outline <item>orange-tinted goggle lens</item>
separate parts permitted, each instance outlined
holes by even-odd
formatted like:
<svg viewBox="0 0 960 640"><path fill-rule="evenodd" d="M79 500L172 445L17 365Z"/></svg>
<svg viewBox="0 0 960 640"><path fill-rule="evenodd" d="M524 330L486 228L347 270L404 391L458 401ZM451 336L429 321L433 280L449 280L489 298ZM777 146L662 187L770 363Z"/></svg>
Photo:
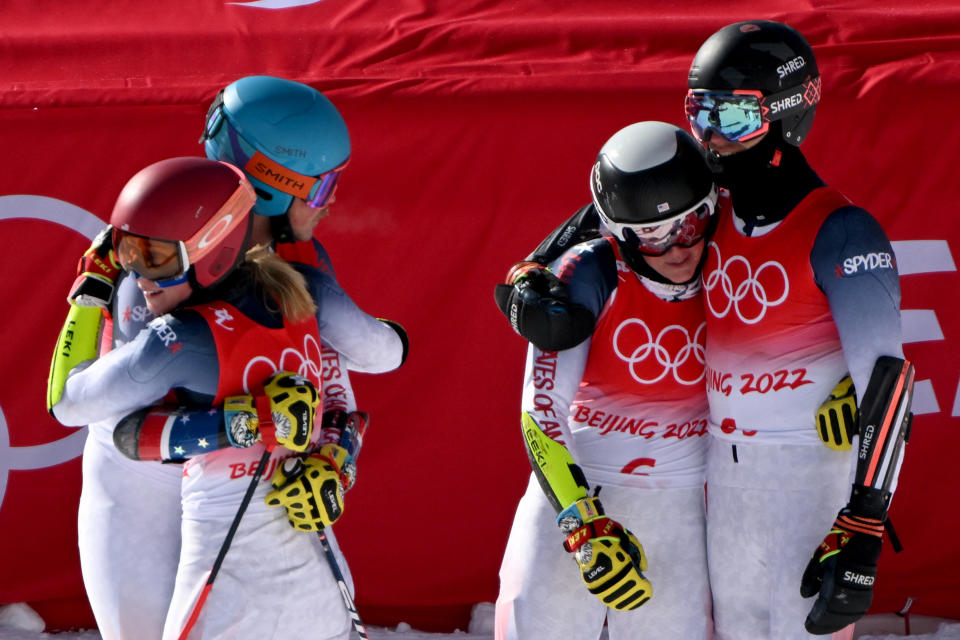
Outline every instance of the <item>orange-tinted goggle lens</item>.
<svg viewBox="0 0 960 640"><path fill-rule="evenodd" d="M162 280L172 278L183 274L184 270L179 242L148 238L123 232L118 230L114 230L114 245L116 254L121 265L126 271L133 271L141 276L150 280Z"/></svg>

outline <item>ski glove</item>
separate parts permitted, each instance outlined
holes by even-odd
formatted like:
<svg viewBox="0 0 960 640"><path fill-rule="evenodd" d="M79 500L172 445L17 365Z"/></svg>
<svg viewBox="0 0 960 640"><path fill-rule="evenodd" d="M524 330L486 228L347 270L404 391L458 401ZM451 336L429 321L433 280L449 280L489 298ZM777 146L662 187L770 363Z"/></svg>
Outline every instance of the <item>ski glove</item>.
<svg viewBox="0 0 960 640"><path fill-rule="evenodd" d="M806 630L811 634L825 635L841 629L857 621L867 612L872 600L874 583L882 544L883 524L879 519L853 515L849 507L845 507L839 513L833 527L816 550L803 575L800 589L802 597L807 598L820 593L805 621Z"/></svg>
<svg viewBox="0 0 960 640"><path fill-rule="evenodd" d="M636 609L652 597L652 586L643 573L647 568L647 561L642 547L634 535L619 524L605 516L602 506L596 497L579 499L558 515L558 526L567 537L563 547L573 554L581 572L581 578L589 590L606 606L618 610L629 610Z"/></svg>
<svg viewBox="0 0 960 640"><path fill-rule="evenodd" d="M827 447L837 450L851 450L851 436L858 432L858 411L854 386L851 378L848 374L839 382L816 412L817 430L819 437Z"/></svg>
<svg viewBox="0 0 960 640"><path fill-rule="evenodd" d="M499 308L507 317L515 331L541 350L552 351L567 349L579 344L593 333L595 321L593 313L582 305L570 301L565 284L544 266L534 262L521 262L511 268L505 284L497 284L495 290L495 299Z"/></svg>
<svg viewBox="0 0 960 640"><path fill-rule="evenodd" d="M306 456L289 458L277 467L271 480L274 490L266 495L265 501L268 506L282 506L286 509L288 520L293 527L299 530L315 532L331 525L339 519L343 510L343 479L339 465L346 459L347 453L342 447L327 444L318 451Z"/></svg>
<svg viewBox="0 0 960 640"><path fill-rule="evenodd" d="M83 307L100 307L108 310L113 297L117 278L122 270L112 244L112 226L108 225L100 231L78 262L77 277L72 285L67 300Z"/></svg>
<svg viewBox="0 0 960 640"><path fill-rule="evenodd" d="M304 452L310 444L314 422L319 403L319 395L314 385L304 377L290 372L279 372L270 377L264 384L263 394L258 396L246 395L227 397L224 402L224 421L229 441L234 447L243 448L251 446L260 439L269 444L275 438L275 443L297 452ZM262 428L269 422L274 429Z"/></svg>

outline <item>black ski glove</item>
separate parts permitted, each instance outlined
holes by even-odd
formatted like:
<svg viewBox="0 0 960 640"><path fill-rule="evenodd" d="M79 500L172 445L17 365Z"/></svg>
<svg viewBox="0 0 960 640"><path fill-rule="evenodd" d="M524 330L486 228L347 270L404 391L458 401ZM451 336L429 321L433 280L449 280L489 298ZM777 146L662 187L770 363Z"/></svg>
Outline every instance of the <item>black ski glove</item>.
<svg viewBox="0 0 960 640"><path fill-rule="evenodd" d="M872 601L874 583L882 544L883 524L881 519L855 516L848 506L840 511L832 528L815 552L803 575L800 589L802 597L807 598L820 593L805 621L805 629L812 634L825 635L841 629L859 620L868 610Z"/></svg>
<svg viewBox="0 0 960 640"><path fill-rule="evenodd" d="M497 284L495 290L495 299L499 308L509 320L514 330L541 350L554 351L572 348L593 334L595 319L592 312L584 306L570 301L565 284L544 266L531 262L522 262L513 267L507 277L507 284Z"/></svg>

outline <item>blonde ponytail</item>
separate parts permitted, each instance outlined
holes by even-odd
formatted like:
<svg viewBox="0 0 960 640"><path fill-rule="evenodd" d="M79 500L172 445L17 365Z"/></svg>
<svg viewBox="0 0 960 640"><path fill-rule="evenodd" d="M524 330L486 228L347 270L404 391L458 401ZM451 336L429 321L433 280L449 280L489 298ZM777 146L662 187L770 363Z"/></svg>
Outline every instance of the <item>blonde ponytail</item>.
<svg viewBox="0 0 960 640"><path fill-rule="evenodd" d="M245 253L245 263L253 277L278 304L283 317L292 322L300 322L308 319L316 313L317 307L309 293L304 277L287 262L278 256L264 245L256 245Z"/></svg>

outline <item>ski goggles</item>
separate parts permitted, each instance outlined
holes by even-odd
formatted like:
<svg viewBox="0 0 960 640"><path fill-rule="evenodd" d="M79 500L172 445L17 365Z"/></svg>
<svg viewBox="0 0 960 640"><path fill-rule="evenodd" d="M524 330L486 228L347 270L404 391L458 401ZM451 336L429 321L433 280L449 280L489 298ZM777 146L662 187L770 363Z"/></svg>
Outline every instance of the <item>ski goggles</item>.
<svg viewBox="0 0 960 640"><path fill-rule="evenodd" d="M181 241L153 238L130 232L120 228L113 228L113 246L119 262L125 270L152 281L161 287L169 287L187 282L191 259L197 263L220 246L221 241L240 226L249 222L249 213L256 201L256 194L248 181L242 177L237 188L209 220L186 241Z"/></svg>
<svg viewBox="0 0 960 640"><path fill-rule="evenodd" d="M622 223L611 220L598 208L604 223L615 236L628 243L634 243L640 253L653 257L662 256L675 246L686 248L692 247L704 238L710 225L710 220L715 210L718 194L715 186L707 197L691 208L664 220L646 224Z"/></svg>
<svg viewBox="0 0 960 640"><path fill-rule="evenodd" d="M793 116L814 106L820 101L821 78L817 76L803 84L768 96L757 90L735 90L731 92L720 92L690 89L685 99L685 111L693 131L701 142L709 139L709 134L715 132L731 142L742 142L761 136L767 132L771 122Z"/></svg>
<svg viewBox="0 0 960 640"><path fill-rule="evenodd" d="M321 208L327 206L334 195L338 181L343 170L349 162L349 158L333 169L318 176L311 177L296 172L272 160L258 150L250 159L243 169L248 175L280 191L304 200L310 208Z"/></svg>
<svg viewBox="0 0 960 640"><path fill-rule="evenodd" d="M114 229L113 243L118 260L124 270L134 272L136 276L148 279L163 287L173 286L187 281L186 274L190 264L185 243L151 238L129 233Z"/></svg>

